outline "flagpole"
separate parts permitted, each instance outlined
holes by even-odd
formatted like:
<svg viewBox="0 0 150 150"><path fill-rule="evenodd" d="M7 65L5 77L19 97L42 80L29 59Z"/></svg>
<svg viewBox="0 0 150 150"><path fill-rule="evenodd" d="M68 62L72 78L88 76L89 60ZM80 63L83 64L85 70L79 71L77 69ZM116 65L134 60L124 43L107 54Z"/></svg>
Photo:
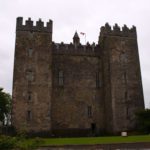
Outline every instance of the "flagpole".
<svg viewBox="0 0 150 150"><path fill-rule="evenodd" d="M86 32L85 34L85 46L86 44Z"/></svg>
<svg viewBox="0 0 150 150"><path fill-rule="evenodd" d="M79 33L82 34L84 36L85 40L85 46L86 44L86 33L82 32Z"/></svg>

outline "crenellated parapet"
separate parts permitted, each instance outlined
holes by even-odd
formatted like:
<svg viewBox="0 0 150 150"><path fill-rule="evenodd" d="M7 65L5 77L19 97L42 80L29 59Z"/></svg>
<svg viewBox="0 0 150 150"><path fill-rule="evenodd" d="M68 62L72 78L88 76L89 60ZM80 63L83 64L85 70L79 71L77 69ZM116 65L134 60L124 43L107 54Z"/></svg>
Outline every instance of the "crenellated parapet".
<svg viewBox="0 0 150 150"><path fill-rule="evenodd" d="M115 36L130 37L136 37L137 36L136 31L136 27L134 26L131 27L133 28L129 28L125 25L121 28L117 25L119 24L115 24L113 27L113 29L107 22L104 27L103 25L101 28L101 30L100 35L105 36L106 35Z"/></svg>
<svg viewBox="0 0 150 150"><path fill-rule="evenodd" d="M78 45L74 45L73 43L67 44L62 43L64 42L58 43L54 43L54 41L52 45L53 47L53 54L64 54L79 55L96 55L101 53L100 46L95 44L96 43L91 44L87 42L87 44L85 45L80 44Z"/></svg>
<svg viewBox="0 0 150 150"><path fill-rule="evenodd" d="M49 23L48 21L45 27L44 24L44 23L40 18L39 21L36 21L36 25L34 27L33 22L31 19L32 18L27 18L29 19L25 21L25 25L23 25L23 17L19 17L17 18L16 31L31 31L35 32L33 31L38 32L47 32L52 33L52 24L53 24L52 20L49 20Z"/></svg>

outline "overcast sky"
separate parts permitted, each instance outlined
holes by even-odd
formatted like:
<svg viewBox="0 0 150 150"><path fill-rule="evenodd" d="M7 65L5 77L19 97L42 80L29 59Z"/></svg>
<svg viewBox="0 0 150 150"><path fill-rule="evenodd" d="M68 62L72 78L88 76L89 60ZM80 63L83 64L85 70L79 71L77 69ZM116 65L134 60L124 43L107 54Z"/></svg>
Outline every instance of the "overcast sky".
<svg viewBox="0 0 150 150"><path fill-rule="evenodd" d="M129 28L133 25L137 26L138 42L140 59L143 85L144 92L145 102L146 107L150 108L150 57L149 59L150 53L150 0L0 0L0 87L3 87L7 92L11 93L12 91L13 65L14 57L15 37L16 17L21 16L25 19L31 17L33 21L37 21L40 18L45 22L52 18L54 27L53 30L53 41L58 42L64 41L64 42L68 43L72 42L72 38L75 31L81 32L85 32L87 36L87 42L88 40L91 44L94 40L97 44L100 27L107 22L113 26L116 22L122 27L125 23ZM84 41L83 37L81 37L82 44Z"/></svg>

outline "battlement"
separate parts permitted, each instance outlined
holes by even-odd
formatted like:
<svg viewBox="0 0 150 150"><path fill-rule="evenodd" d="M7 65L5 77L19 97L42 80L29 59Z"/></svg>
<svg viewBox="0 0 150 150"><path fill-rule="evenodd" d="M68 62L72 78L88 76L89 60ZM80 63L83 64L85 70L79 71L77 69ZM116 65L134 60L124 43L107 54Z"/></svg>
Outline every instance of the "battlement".
<svg viewBox="0 0 150 150"><path fill-rule="evenodd" d="M136 31L136 27L134 26L131 27L133 28L128 28L125 24L122 28L117 25L119 24L115 24L112 29L111 27L107 22L104 27L103 25L101 28L100 36L101 34L102 36L105 35L115 36L130 37L136 37L137 36Z"/></svg>
<svg viewBox="0 0 150 150"><path fill-rule="evenodd" d="M54 41L52 45L53 47L53 54L64 54L79 55L99 55L101 51L100 48L100 46L95 44L96 43L90 44L89 45L88 41L86 45L80 45L82 44L76 45L72 43L68 44L64 44L63 42L59 43L54 43Z"/></svg>
<svg viewBox="0 0 150 150"><path fill-rule="evenodd" d="M52 20L49 20L49 22L47 22L46 28L44 25L44 21L43 23L41 19L38 20L40 21L36 21L36 25L34 27L33 22L30 17L29 19L28 17L28 20L25 20L25 25L23 25L23 17L19 17L17 18L16 31L26 31L41 32L47 32L52 33L52 24L53 24Z"/></svg>

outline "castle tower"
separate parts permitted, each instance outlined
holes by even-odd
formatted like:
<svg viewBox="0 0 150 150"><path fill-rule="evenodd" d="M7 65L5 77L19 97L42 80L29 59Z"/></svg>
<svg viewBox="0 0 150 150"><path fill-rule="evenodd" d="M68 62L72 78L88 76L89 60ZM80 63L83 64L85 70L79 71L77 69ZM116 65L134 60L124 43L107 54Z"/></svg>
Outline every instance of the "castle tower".
<svg viewBox="0 0 150 150"><path fill-rule="evenodd" d="M76 45L76 46L80 44L80 39L77 32L75 32L73 39L73 44Z"/></svg>
<svg viewBox="0 0 150 150"><path fill-rule="evenodd" d="M23 20L22 16L17 18L16 33L15 57L14 63L14 67L13 90L13 102L12 119L12 123L17 130L25 130L28 132L36 132L47 131L51 130L51 116L50 118L51 110L51 105L52 83L52 75L51 68L52 54L51 50L52 40L52 21L47 22L46 28L41 20L37 21L35 26L33 26L33 21L29 18L23 26Z"/></svg>
<svg viewBox="0 0 150 150"><path fill-rule="evenodd" d="M105 112L106 116L105 117L106 130L112 132L119 132L134 129L136 124L135 115L136 111L140 109L144 109L144 103L141 76L139 58L137 42L136 28L133 26L130 30L125 24L121 31L121 29L116 23L112 30L108 23L103 27L101 27L101 31L99 39L99 43L101 47L103 55L103 72L104 90Z"/></svg>

